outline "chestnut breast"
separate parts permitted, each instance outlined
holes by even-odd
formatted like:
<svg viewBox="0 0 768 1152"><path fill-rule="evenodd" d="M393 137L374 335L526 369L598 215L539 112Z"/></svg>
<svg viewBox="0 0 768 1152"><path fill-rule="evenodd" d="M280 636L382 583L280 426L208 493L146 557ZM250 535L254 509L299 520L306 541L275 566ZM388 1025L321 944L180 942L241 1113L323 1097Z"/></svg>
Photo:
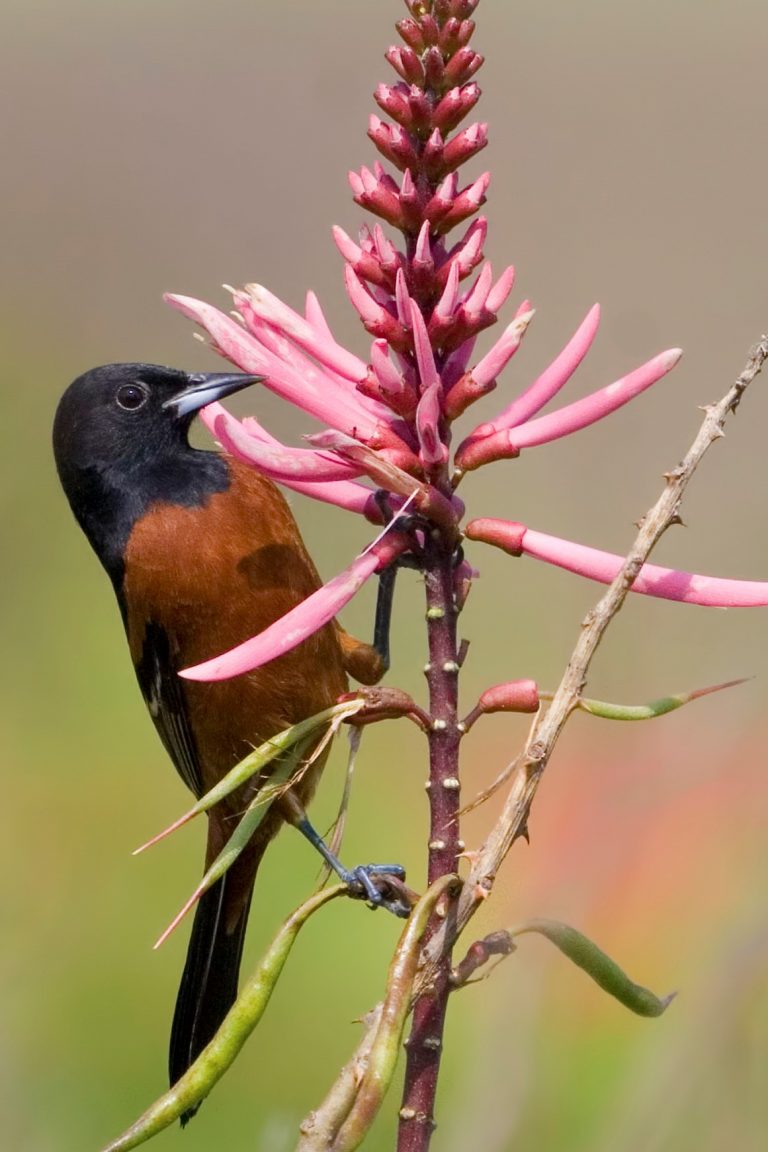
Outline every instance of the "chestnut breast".
<svg viewBox="0 0 768 1152"><path fill-rule="evenodd" d="M141 659L147 621L160 626L167 634L173 671L204 661L237 645L267 627L318 588L320 580L284 498L273 483L234 459L226 458L232 480L228 490L212 495L202 507L186 508L158 501L134 527L126 551L126 575L123 590L129 644L135 664ZM213 683L181 682L205 791L256 745L286 727L331 705L347 688L338 630L332 622L289 652L261 668L228 681Z"/></svg>

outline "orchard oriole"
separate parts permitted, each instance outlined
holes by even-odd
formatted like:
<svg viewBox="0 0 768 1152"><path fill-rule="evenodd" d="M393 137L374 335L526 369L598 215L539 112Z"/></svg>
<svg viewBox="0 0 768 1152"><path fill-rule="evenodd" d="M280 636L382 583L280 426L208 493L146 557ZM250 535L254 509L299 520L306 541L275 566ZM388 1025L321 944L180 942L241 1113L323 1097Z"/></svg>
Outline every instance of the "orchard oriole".
<svg viewBox="0 0 768 1152"><path fill-rule="evenodd" d="M236 645L265 628L318 588L319 578L287 503L272 482L232 457L191 447L188 431L196 411L261 379L237 374L195 374L139 363L102 366L83 374L65 391L57 410L52 438L60 480L75 516L111 579L121 612L139 685L161 740L183 780L197 797L205 793L256 745L285 728L333 704L347 689L346 671L365 683L375 683L385 668L375 648L353 639L334 621L269 665L228 681L205 684L179 678L178 671ZM266 846L288 817L329 857L327 849L303 816L303 807L314 791L325 757L321 755L294 788L292 811L274 803L244 853L198 903L173 1019L169 1059L170 1082L175 1083L213 1036L235 998L245 930L255 875ZM206 867L216 858L252 793L241 790L209 812ZM373 884L371 866L348 873L333 859L332 864L361 895L404 916L408 910L385 886Z"/></svg>

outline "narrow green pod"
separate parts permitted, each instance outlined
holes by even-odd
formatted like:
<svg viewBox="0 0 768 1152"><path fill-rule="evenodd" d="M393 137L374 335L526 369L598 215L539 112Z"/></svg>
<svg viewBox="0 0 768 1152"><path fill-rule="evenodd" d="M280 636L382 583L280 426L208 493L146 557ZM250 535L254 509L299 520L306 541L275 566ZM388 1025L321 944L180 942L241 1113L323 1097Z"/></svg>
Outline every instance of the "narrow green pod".
<svg viewBox="0 0 768 1152"><path fill-rule="evenodd" d="M215 1036L179 1081L165 1093L132 1125L119 1137L104 1148L102 1152L126 1152L139 1146L177 1120L183 1113L201 1102L231 1065L263 1015L298 933L313 913L325 904L346 892L345 886L337 886L315 894L298 908L283 924Z"/></svg>
<svg viewBox="0 0 768 1152"><path fill-rule="evenodd" d="M660 998L646 988L631 981L619 966L592 941L574 928L560 922L544 919L532 919L510 930L510 936L515 937L526 933L535 932L543 935L549 940L573 963L584 970L600 987L633 1012L641 1016L652 1017L660 1016L666 1009L676 993Z"/></svg>

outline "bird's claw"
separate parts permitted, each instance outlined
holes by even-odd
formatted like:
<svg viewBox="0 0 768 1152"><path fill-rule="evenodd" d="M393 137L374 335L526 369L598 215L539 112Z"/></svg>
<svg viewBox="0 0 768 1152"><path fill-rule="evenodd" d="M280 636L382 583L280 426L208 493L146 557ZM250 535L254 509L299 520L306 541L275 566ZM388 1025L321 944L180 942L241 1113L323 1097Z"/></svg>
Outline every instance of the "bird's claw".
<svg viewBox="0 0 768 1152"><path fill-rule="evenodd" d="M385 865L370 864L358 866L348 872L345 880L353 897L366 900L373 909L381 907L401 918L406 918L410 915L411 904L408 898L408 892L403 883L405 876L405 869L399 865Z"/></svg>

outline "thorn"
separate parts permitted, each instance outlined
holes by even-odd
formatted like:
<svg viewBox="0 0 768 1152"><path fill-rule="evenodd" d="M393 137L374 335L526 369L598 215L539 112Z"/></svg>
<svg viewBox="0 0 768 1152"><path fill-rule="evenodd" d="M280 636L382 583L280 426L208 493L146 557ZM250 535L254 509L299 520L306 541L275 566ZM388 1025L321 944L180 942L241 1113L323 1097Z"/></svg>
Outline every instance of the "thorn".
<svg viewBox="0 0 768 1152"><path fill-rule="evenodd" d="M526 820L521 826L516 834L515 839L521 838L525 840L528 845L530 845L530 838L528 824Z"/></svg>
<svg viewBox="0 0 768 1152"><path fill-rule="evenodd" d="M479 850L468 850L464 849L457 854L457 859L467 859L471 867L473 868L478 859L480 854Z"/></svg>

